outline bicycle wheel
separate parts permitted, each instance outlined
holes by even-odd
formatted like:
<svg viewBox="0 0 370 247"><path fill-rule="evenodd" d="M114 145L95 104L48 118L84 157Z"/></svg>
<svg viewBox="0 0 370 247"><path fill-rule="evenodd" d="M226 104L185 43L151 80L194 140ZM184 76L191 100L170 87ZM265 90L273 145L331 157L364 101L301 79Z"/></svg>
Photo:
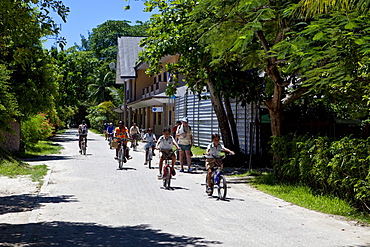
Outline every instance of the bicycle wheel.
<svg viewBox="0 0 370 247"><path fill-rule="evenodd" d="M207 193L208 196L212 196L213 195L214 187L214 180L213 173L211 177L210 191L208 192ZM206 178L206 183L205 181L206 186L206 190L208 188L207 177Z"/></svg>
<svg viewBox="0 0 370 247"><path fill-rule="evenodd" d="M86 143L84 142L83 141L81 145L82 149L82 154L85 155L86 155Z"/></svg>
<svg viewBox="0 0 370 247"><path fill-rule="evenodd" d="M151 165L152 155L151 150L150 152L148 148L147 153L147 160L149 168L150 169L151 169Z"/></svg>
<svg viewBox="0 0 370 247"><path fill-rule="evenodd" d="M226 198L227 190L227 183L225 178L224 175L220 174L219 177L218 191L218 195L220 200L224 200Z"/></svg>
<svg viewBox="0 0 370 247"><path fill-rule="evenodd" d="M124 164L123 159L124 159L123 148L121 147L118 153L118 157L119 169L122 170L123 168L123 162Z"/></svg>
<svg viewBox="0 0 370 247"><path fill-rule="evenodd" d="M165 189L170 189L170 184L171 176L170 171L171 173L170 169L171 170L169 166L165 166L164 173L163 186L164 184Z"/></svg>
<svg viewBox="0 0 370 247"><path fill-rule="evenodd" d="M136 151L137 151L137 141L138 140L134 139L133 144L133 150Z"/></svg>

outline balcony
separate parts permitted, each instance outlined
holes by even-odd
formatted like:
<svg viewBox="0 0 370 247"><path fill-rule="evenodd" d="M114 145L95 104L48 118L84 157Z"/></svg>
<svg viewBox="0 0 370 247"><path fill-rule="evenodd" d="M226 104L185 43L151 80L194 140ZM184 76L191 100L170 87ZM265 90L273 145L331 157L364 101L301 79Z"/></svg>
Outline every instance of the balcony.
<svg viewBox="0 0 370 247"><path fill-rule="evenodd" d="M147 87L143 88L142 91L142 99L143 99L154 96L159 94L165 92L166 88L166 86L167 82L159 82Z"/></svg>

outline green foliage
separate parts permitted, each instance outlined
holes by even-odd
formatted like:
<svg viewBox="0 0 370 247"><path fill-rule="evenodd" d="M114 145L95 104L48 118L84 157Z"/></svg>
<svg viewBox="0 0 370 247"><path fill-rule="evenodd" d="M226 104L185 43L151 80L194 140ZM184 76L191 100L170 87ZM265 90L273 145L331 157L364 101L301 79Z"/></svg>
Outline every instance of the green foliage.
<svg viewBox="0 0 370 247"><path fill-rule="evenodd" d="M116 61L117 47L117 41L118 35L127 36L144 36L145 34L146 24L141 22L137 22L138 25L131 26L129 21L121 21L109 20L97 26L97 27L92 29L92 33L88 36L88 45L87 49L94 52L96 58L107 61L108 63Z"/></svg>
<svg viewBox="0 0 370 247"><path fill-rule="evenodd" d="M111 89L115 83L115 74L109 72L104 75L105 76L102 75L97 78L96 83L88 85L89 95L89 101L93 104L95 105L105 101L112 100L111 94L110 94L112 89Z"/></svg>
<svg viewBox="0 0 370 247"><path fill-rule="evenodd" d="M115 107L111 101L105 101L96 106L93 106L88 109L88 113L89 113L86 118L88 119L91 125L91 128L94 128L100 130L105 122L113 122L114 119L116 119L116 114L111 110Z"/></svg>
<svg viewBox="0 0 370 247"><path fill-rule="evenodd" d="M17 102L15 97L10 91L10 86L8 82L10 73L10 71L8 71L4 65L0 64L0 96L1 94L0 101L0 133L4 131L7 132L11 131L9 124L10 122L14 121L15 117L19 116L19 114ZM0 136L0 141L3 136L1 134Z"/></svg>
<svg viewBox="0 0 370 247"><path fill-rule="evenodd" d="M21 123L21 140L23 143L26 149L33 146L42 140L46 140L48 137L52 136L53 128L52 124L50 123L45 114L40 114L33 116L26 120Z"/></svg>
<svg viewBox="0 0 370 247"><path fill-rule="evenodd" d="M272 144L272 151L278 156L274 163L275 174L280 181L292 183L298 183L307 185L317 193L330 194L337 196L350 202L358 207L367 208L370 204L370 167L369 163L370 155L370 139L364 140L347 137L340 140L334 141L324 137L313 138L308 136L285 136L287 137L274 138Z"/></svg>

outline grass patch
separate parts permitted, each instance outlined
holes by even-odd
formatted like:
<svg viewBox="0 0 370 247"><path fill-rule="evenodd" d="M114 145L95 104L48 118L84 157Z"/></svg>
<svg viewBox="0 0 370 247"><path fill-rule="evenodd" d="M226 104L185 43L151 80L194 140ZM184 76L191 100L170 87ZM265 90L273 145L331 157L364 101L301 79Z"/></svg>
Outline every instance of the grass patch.
<svg viewBox="0 0 370 247"><path fill-rule="evenodd" d="M39 182L40 186L41 186L43 182L43 178L47 173L48 170L47 165L30 165L23 162L6 151L0 148L0 175L7 176L11 178L24 175L29 175L33 182ZM32 147L27 149L25 153L21 154L21 158L31 158L43 155L54 154L60 153L60 151L63 147L50 141L40 141Z"/></svg>
<svg viewBox="0 0 370 247"><path fill-rule="evenodd" d="M6 176L12 178L22 175L30 175L31 179L35 182L39 182L40 186L41 186L43 182L42 179L47 173L48 169L46 165L37 165L33 166L25 163L21 161L13 156L8 152L0 148L0 175Z"/></svg>
<svg viewBox="0 0 370 247"><path fill-rule="evenodd" d="M193 156L204 156L203 154L207 151L205 150L207 149L199 147L195 146L194 145L191 149L191 150L193 154Z"/></svg>
<svg viewBox="0 0 370 247"><path fill-rule="evenodd" d="M12 178L22 175L30 175L31 179L35 182L39 182L40 186L41 186L43 182L42 179L47 173L48 169L46 165L37 165L33 166L22 162L15 162L17 163L6 161L2 161L0 164L0 174Z"/></svg>
<svg viewBox="0 0 370 247"><path fill-rule="evenodd" d="M252 180L252 185L258 189L264 192L300 206L313 210L329 214L337 215L346 217L347 219L354 220L364 223L370 224L370 218L369 214L359 212L359 211L354 208L347 202L343 200L333 196L321 195L316 195L311 191L309 187L301 185L279 184L275 183L273 174L269 173L263 173L262 175L257 177ZM244 176L248 176L245 173Z"/></svg>
<svg viewBox="0 0 370 247"><path fill-rule="evenodd" d="M20 156L26 158L44 155L53 154L58 154L63 148L63 147L50 141L39 141L38 143L33 146L26 149L26 150L27 151Z"/></svg>
<svg viewBox="0 0 370 247"><path fill-rule="evenodd" d="M59 129L61 130L57 130L55 133L56 135L65 133L67 129Z"/></svg>

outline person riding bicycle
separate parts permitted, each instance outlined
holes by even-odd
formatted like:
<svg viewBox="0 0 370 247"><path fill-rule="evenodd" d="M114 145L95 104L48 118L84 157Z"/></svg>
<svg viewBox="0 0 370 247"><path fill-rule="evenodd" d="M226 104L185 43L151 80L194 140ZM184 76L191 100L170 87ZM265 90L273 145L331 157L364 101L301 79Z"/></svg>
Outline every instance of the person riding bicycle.
<svg viewBox="0 0 370 247"><path fill-rule="evenodd" d="M78 127L79 143L79 150L80 154L82 152L81 147L81 142L84 137L85 141L86 148L87 146L87 140L88 128L85 120L82 120L82 122Z"/></svg>
<svg viewBox="0 0 370 247"><path fill-rule="evenodd" d="M118 145L116 149L116 154L115 159L118 159L118 152L120 149L122 144L123 146L124 144L124 157L128 158L126 159L131 159L131 157L129 155L129 151L127 147L127 142L130 138L129 130L127 128L122 120L120 120L118 124L118 127L115 128L115 136L118 140ZM125 162L126 162L125 158L124 161Z"/></svg>
<svg viewBox="0 0 370 247"><path fill-rule="evenodd" d="M134 122L132 127L131 125L130 132L130 134L132 138L133 142L131 143L135 143L134 140L136 140L136 144L137 146L137 142L139 138L140 130L137 126L136 122L135 124Z"/></svg>
<svg viewBox="0 0 370 247"><path fill-rule="evenodd" d="M113 138L115 127L114 128L113 123L109 123L108 128L107 126L105 134L106 138L104 139L108 140L111 135Z"/></svg>
<svg viewBox="0 0 370 247"><path fill-rule="evenodd" d="M144 145L144 149L146 152L144 165L147 165L147 152L152 152L153 156L155 156L154 150L156 145L155 144L155 143L157 140L152 128L148 128L147 131L148 132L144 135L143 140L147 143ZM151 148L152 150L149 149Z"/></svg>
<svg viewBox="0 0 370 247"><path fill-rule="evenodd" d="M221 151L225 151L231 153L231 154L235 154L234 152L223 146L220 142L220 135L215 133L216 134L212 134L212 142L207 146L206 153L206 160L205 164L207 172L207 188L206 192L208 193L211 191L210 184L211 186L211 181L212 169L215 165L215 158L213 157L219 158L220 156ZM220 170L224 169L223 168L223 164L221 164Z"/></svg>
<svg viewBox="0 0 370 247"><path fill-rule="evenodd" d="M163 131L163 135L159 137L159 138L156 145L156 149L161 151L162 152L162 156L160 157L159 166L159 173L158 177L162 177L162 173L163 161L168 158L167 157L173 150L173 146L175 145L177 149L181 150L181 149L175 140L171 135L171 129L169 128L164 128ZM174 168L174 163L175 165L176 158L174 153L172 153L171 158L172 160L171 175Z"/></svg>

